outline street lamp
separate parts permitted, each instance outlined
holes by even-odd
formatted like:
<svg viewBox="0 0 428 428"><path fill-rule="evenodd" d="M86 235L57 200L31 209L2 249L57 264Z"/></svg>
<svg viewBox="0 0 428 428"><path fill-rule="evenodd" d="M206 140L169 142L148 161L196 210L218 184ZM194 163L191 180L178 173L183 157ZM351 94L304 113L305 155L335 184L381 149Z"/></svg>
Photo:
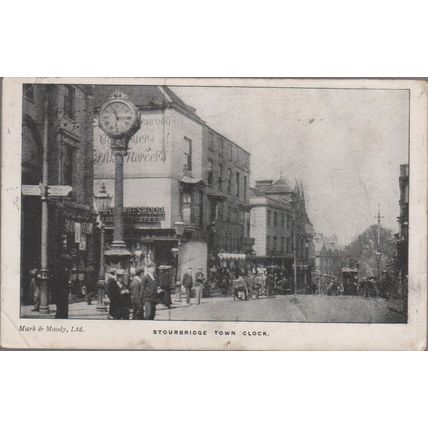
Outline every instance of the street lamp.
<svg viewBox="0 0 428 428"><path fill-rule="evenodd" d="M179 279L178 268L178 261L179 249L181 245L181 241L184 233L185 228L185 224L181 218L174 223L174 225L176 234L178 241L177 247L172 249L173 254L175 262L175 268L176 270L175 275L176 281L175 283L177 291L179 301L181 302L181 284Z"/></svg>
<svg viewBox="0 0 428 428"><path fill-rule="evenodd" d="M101 214L107 212L110 207L111 202L113 198L107 192L103 182L101 189L97 195L94 195L96 205L99 216L100 240L100 262L98 280L98 294L97 309L102 311L106 310L106 306L104 305L105 285L105 274L104 251L104 240L105 226L102 221Z"/></svg>

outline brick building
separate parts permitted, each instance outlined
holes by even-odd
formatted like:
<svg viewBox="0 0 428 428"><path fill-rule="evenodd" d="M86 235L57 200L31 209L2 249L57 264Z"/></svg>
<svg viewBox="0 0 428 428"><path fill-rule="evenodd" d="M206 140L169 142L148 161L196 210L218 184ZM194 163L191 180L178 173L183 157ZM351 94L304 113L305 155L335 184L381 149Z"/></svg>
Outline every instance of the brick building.
<svg viewBox="0 0 428 428"><path fill-rule="evenodd" d="M245 250L245 217L243 212L248 210L249 155L235 144L210 128L197 114L195 110L183 102L170 88L164 86L98 85L94 88L96 112L114 91L118 90L126 94L141 112L141 129L131 138L128 154L125 158L124 175L125 242L130 250L144 263L151 260L159 264L174 266L175 262L173 249L177 247L179 241L175 231L175 223L179 220L184 220L185 228L178 256L179 275L187 266L206 269L210 253L215 253L221 250L236 251ZM114 196L114 159L109 146L109 139L96 124L94 128L94 193L98 192L104 184L109 194ZM112 221L112 210L104 219L107 226L106 244L111 241Z"/></svg>
<svg viewBox="0 0 428 428"><path fill-rule="evenodd" d="M43 148L42 141L46 133L48 142L48 185L70 185L74 189L69 196L61 198L50 198L49 203L49 225L48 258L51 272L57 265L60 254L65 250L73 257L73 270L72 279L77 286L85 280L85 273L88 269L95 270L93 252L94 221L92 184L93 178L92 145L93 111L93 99L91 87L86 85L36 85L25 84L23 88L22 149L22 185L38 185L42 180ZM21 295L24 302L30 302L32 298L29 283L28 271L35 267L40 267L41 241L41 197L22 195L21 243ZM48 118L48 126L43 125L46 114ZM43 106L47 98L48 112Z"/></svg>

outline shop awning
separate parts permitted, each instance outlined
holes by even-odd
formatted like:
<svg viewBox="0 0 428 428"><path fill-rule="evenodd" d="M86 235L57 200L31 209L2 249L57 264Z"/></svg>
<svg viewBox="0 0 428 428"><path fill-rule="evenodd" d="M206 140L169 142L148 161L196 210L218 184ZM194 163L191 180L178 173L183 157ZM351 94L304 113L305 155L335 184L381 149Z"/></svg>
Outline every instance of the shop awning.
<svg viewBox="0 0 428 428"><path fill-rule="evenodd" d="M205 182L201 179L199 178L195 178L185 175L179 180L179 181L184 184L195 185L199 184L203 186L206 186Z"/></svg>
<svg viewBox="0 0 428 428"><path fill-rule="evenodd" d="M245 254L231 253L219 253L218 256L220 260L244 260L246 259L246 255Z"/></svg>
<svg viewBox="0 0 428 428"><path fill-rule="evenodd" d="M217 199L227 199L227 197L221 192L211 189L210 188L207 192L207 196L210 198Z"/></svg>

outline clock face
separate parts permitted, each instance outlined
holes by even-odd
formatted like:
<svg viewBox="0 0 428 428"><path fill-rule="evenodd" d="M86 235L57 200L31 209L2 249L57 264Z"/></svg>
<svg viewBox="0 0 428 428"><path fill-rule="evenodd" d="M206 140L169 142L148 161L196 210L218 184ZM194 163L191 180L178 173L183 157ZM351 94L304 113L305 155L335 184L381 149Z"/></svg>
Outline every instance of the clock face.
<svg viewBox="0 0 428 428"><path fill-rule="evenodd" d="M136 113L133 107L127 103L122 101L112 101L103 107L100 113L100 126L108 133L114 135L120 135L125 134L134 126L136 119Z"/></svg>

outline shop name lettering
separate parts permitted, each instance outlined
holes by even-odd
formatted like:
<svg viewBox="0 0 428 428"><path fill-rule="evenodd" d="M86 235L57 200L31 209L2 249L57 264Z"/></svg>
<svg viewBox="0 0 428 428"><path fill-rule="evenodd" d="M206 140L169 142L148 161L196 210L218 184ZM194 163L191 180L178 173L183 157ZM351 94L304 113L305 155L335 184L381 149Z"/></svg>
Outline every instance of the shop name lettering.
<svg viewBox="0 0 428 428"><path fill-rule="evenodd" d="M130 151L124 159L124 161L130 163L151 162L155 162L160 161L165 162L166 158L165 152L161 150L157 150L153 151L149 149L147 151L141 152ZM103 152L94 152L94 163L97 165L101 165L115 162L115 158L114 154L110 151Z"/></svg>
<svg viewBox="0 0 428 428"><path fill-rule="evenodd" d="M164 207L127 207L123 209L123 214L127 223L157 223L165 219L165 211ZM107 223L113 223L114 209L109 209L103 216L103 221Z"/></svg>

